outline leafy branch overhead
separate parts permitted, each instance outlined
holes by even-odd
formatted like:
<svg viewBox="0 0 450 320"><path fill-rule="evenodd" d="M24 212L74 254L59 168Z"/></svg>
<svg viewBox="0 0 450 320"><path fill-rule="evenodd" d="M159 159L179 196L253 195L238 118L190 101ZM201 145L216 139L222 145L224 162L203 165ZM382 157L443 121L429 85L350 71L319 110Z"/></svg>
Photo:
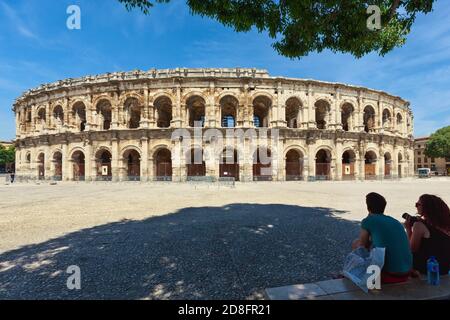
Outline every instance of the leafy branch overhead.
<svg viewBox="0 0 450 320"><path fill-rule="evenodd" d="M227 26L233 27L236 31L241 32L249 31L254 27L260 32L266 32L274 41L273 46L279 54L292 58L298 58L307 55L312 52L320 52L326 49L336 52L349 53L357 57L361 57L371 52L376 52L383 55L404 44L418 13L429 13L432 9L434 0L281 0L187 0L191 13L212 18ZM118 0L130 10L136 7L148 15L154 5L170 2L172 0ZM369 5L375 5L380 8L381 20L381 30L371 31L367 26L367 22L371 15L366 12Z"/></svg>

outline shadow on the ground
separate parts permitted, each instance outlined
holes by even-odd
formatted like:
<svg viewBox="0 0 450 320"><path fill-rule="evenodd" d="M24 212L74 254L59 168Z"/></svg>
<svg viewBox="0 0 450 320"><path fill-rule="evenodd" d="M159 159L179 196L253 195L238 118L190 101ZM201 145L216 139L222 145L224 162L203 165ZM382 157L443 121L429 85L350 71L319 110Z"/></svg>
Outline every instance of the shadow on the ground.
<svg viewBox="0 0 450 320"><path fill-rule="evenodd" d="M69 299L234 299L257 298L263 288L315 281L329 278L332 273L340 270L344 257L348 253L352 239L358 235L358 223L341 219L335 215L345 212L324 208L315 208L287 205L232 204L220 207L208 207L186 208L171 214L139 221L126 220L85 229L42 243L30 245L0 255L0 299L52 299L56 298ZM81 267L81 290L68 290L66 284L69 274L65 272L71 264Z"/></svg>

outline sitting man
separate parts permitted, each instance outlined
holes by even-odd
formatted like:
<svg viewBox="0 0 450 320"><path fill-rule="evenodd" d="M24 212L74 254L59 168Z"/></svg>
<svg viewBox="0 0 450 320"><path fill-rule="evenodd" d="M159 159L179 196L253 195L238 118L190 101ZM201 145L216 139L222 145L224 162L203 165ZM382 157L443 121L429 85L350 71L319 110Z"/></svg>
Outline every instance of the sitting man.
<svg viewBox="0 0 450 320"><path fill-rule="evenodd" d="M402 224L394 218L384 215L385 208L387 203L384 197L377 193L369 193L366 197L366 203L369 214L366 218L362 220L360 236L353 244L353 249L360 247L364 247L369 250L373 247L385 248L385 261L381 276L381 283L395 283L404 282L408 280L410 272L412 268L412 256L406 232Z"/></svg>

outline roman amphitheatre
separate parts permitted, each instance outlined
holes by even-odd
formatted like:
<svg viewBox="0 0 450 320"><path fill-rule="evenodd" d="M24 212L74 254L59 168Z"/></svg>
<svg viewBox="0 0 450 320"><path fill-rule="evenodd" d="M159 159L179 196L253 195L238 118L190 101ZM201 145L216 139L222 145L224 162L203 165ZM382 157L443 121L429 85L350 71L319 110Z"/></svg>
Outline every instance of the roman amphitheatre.
<svg viewBox="0 0 450 320"><path fill-rule="evenodd" d="M60 81L29 90L17 99L13 107L16 117L17 179L80 181L153 181L157 180L184 181L206 177L214 181L224 178L237 181L340 180L388 179L413 176L413 115L408 101L381 91L338 83L270 76L266 70L252 69L182 69L120 72ZM186 135L193 135L195 131L203 135L214 130L215 136L203 137L196 141L177 136L180 130ZM226 135L231 130L237 135L218 145L213 137ZM256 138L249 143L247 137L239 137L236 132L252 132Z"/></svg>

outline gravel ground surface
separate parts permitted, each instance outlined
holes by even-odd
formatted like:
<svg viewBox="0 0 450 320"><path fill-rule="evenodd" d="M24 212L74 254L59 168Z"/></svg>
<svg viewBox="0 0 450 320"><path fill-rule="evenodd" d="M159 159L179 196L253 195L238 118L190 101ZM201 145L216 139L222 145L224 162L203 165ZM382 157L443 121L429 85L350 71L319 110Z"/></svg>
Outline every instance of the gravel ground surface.
<svg viewBox="0 0 450 320"><path fill-rule="evenodd" d="M115 184L99 183L92 184L62 183L57 185L33 184L0 185L0 299L242 299L259 299L264 288L329 279L332 273L339 271L352 240L358 235L359 221L366 216L364 196L373 190L384 195L388 201L387 213L399 219L403 212L415 213L414 204L422 193L438 194L450 204L450 179L439 179L378 182L257 183L237 184L235 188L208 185L119 183ZM81 267L81 290L68 290L65 283L70 275L65 271L71 264Z"/></svg>

